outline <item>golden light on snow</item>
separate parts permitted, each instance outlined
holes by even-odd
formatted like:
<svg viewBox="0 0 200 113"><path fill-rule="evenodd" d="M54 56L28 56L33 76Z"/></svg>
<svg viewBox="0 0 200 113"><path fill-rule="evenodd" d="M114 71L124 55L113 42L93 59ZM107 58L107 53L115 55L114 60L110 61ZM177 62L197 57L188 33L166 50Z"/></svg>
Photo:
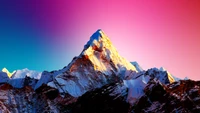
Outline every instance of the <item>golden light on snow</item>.
<svg viewBox="0 0 200 113"><path fill-rule="evenodd" d="M8 77L10 78L15 72L14 70L11 74L6 68L3 68L2 71L3 72L7 73Z"/></svg>

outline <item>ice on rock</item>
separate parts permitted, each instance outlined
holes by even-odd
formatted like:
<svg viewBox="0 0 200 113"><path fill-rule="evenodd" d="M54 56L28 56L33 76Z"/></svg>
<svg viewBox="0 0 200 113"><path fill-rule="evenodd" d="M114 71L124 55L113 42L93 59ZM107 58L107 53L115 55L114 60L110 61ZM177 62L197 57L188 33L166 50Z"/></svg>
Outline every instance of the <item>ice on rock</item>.
<svg viewBox="0 0 200 113"><path fill-rule="evenodd" d="M34 88L35 91L37 89L44 84L48 84L47 83L52 81L55 77L61 74L67 70L67 67L64 67L63 69L56 71L49 72L47 71L43 71L41 75L41 77Z"/></svg>
<svg viewBox="0 0 200 113"><path fill-rule="evenodd" d="M48 86L57 88L59 85L60 89L59 87L59 92L64 93L68 93L72 96L74 97L78 97L82 95L84 92L85 94L84 90L81 90L81 87L78 86L77 83L71 80L69 80L67 81L61 78L55 78L57 82L60 82L57 84L54 83L56 82L52 83L53 82L48 83Z"/></svg>
<svg viewBox="0 0 200 113"><path fill-rule="evenodd" d="M128 95L127 100L130 104L134 104L140 97L144 95L144 89L147 85L148 81L149 83L150 78L149 76L141 75L143 76L139 76L137 79L123 80L123 81L125 85L129 90L128 91Z"/></svg>

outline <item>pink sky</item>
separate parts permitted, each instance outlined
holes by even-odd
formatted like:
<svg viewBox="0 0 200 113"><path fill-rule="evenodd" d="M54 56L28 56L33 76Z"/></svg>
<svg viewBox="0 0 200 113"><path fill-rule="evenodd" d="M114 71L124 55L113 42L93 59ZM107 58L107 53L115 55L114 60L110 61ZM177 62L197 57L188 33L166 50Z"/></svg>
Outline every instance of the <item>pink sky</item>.
<svg viewBox="0 0 200 113"><path fill-rule="evenodd" d="M88 0L81 1L75 1L67 2L68 6L71 6L66 10L64 3L61 7L63 12L62 14L67 14L62 18L63 24L61 25L65 25L66 29L63 29L63 37L65 37L65 30L71 31L71 37L75 37L69 40L70 47L76 48L71 54L78 55L82 49L83 45L87 42L92 33L99 28L103 29L105 33L109 36L111 40L118 50L120 54L126 58L130 61L136 61L145 69L156 67L160 68L162 66L166 68L170 72L174 75L178 77L183 78L186 76L192 79L196 79L200 80L199 69L200 59L200 1L196 0L134 0ZM60 42L66 38L62 38Z"/></svg>

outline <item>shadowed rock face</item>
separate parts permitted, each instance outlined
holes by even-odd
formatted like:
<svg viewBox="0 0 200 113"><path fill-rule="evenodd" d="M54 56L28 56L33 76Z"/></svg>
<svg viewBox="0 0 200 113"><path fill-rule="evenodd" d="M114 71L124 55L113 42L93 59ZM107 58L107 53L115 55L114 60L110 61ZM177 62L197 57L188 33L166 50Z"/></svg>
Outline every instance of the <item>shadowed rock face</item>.
<svg viewBox="0 0 200 113"><path fill-rule="evenodd" d="M133 107L133 111L136 112L144 113L149 112L162 112L167 113L171 112L186 113L199 113L200 111L200 83L199 81L183 80L185 81L181 81L170 84L166 86L161 85L163 84L155 83L151 83L156 85L150 85L146 88L145 93L146 94L142 97L140 99Z"/></svg>
<svg viewBox="0 0 200 113"><path fill-rule="evenodd" d="M14 88L10 85L8 84L4 84L0 86L0 113L10 113L8 112L15 113L24 113L22 112L37 113L50 112L57 113L62 112L61 109L62 106L65 106L76 101L77 100L69 95L68 95L65 97L64 98L59 96L58 90L44 85L39 89L36 91L35 92L31 86L26 86L20 89Z"/></svg>
<svg viewBox="0 0 200 113"><path fill-rule="evenodd" d="M130 105L126 102L127 94L128 89L122 84L120 83L114 83L107 85L99 89L97 89L93 91L88 92L79 98L75 104L72 109L72 113L80 113L84 112L91 113L127 113Z"/></svg>

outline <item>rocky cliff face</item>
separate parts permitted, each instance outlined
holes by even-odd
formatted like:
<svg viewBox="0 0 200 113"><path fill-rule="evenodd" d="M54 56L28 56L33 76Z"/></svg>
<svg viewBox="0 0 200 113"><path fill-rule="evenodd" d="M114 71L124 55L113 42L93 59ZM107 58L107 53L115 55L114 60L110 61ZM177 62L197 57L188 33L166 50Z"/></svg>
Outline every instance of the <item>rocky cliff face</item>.
<svg viewBox="0 0 200 113"><path fill-rule="evenodd" d="M153 112L158 113L156 112L171 113L199 113L200 111L200 82L189 80L180 80L182 81L175 82L171 84L167 85L164 85L158 82L154 82L150 83L149 84L144 90L145 91L145 95L139 99L139 100L132 108L133 111L136 112L140 113Z"/></svg>
<svg viewBox="0 0 200 113"><path fill-rule="evenodd" d="M76 101L76 98L72 97L69 95L65 97L64 98L59 96L59 93L57 89L54 89L47 86L43 86L42 90L40 90L34 91L32 87L30 86L26 86L22 88L14 88L10 85L8 84L4 84L0 86L0 105L1 105L0 109L0 113L25 113L23 112L32 113L46 113L50 112L57 113L62 112L62 106L68 105L68 104Z"/></svg>
<svg viewBox="0 0 200 113"><path fill-rule="evenodd" d="M140 65L136 62L131 63L119 55L106 34L101 30L97 30L91 37L78 57L75 57L69 65L60 70L49 72L45 71L41 73L25 69L16 71L11 75L7 76L9 71L5 71L0 72L0 113L21 113L25 112L30 113L44 113L48 112L55 113L110 113L136 113L147 112L152 113L162 112L166 113L173 112L200 112L200 93L199 91L200 83L196 81L186 80L179 80L173 77L168 71L163 68L159 69L153 68L144 71Z"/></svg>

